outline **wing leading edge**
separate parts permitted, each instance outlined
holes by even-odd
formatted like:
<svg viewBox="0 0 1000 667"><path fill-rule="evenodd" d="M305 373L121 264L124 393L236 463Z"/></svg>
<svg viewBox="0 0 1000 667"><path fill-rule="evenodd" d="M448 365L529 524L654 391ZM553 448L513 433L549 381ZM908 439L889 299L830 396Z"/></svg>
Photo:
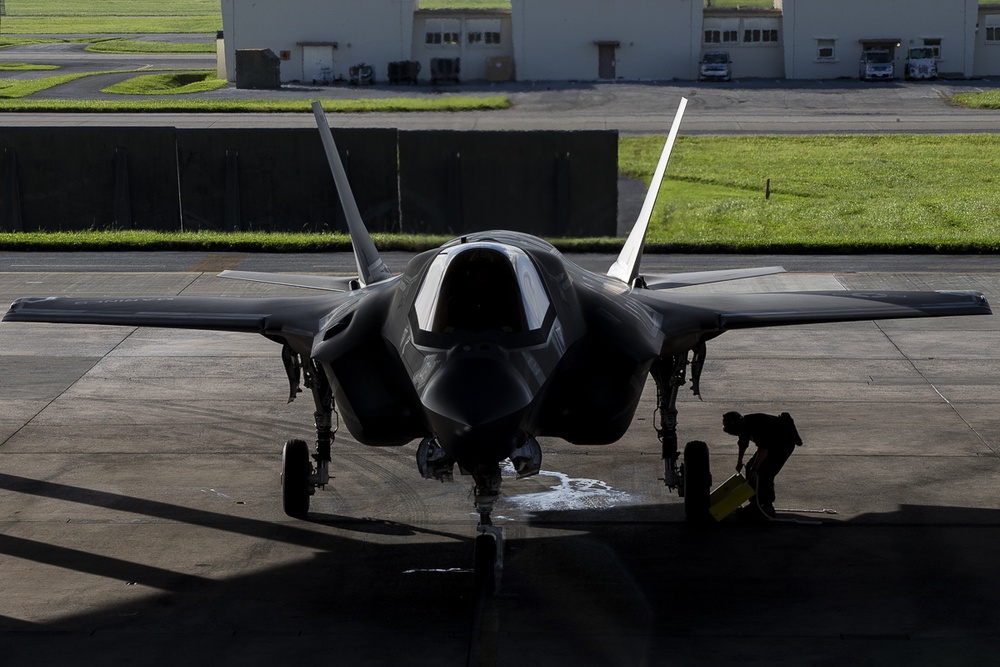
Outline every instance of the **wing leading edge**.
<svg viewBox="0 0 1000 667"><path fill-rule="evenodd" d="M307 274L289 274L243 271L233 270L225 270L217 277L269 284L298 287L317 290L340 292L349 290L358 285L358 277L341 277Z"/></svg>
<svg viewBox="0 0 1000 667"><path fill-rule="evenodd" d="M350 296L343 295L290 298L211 297L204 296L128 297L26 297L15 300L1 321L7 322L33 322L158 327L276 334L284 331L312 337L318 332L320 319Z"/></svg>
<svg viewBox="0 0 1000 667"><path fill-rule="evenodd" d="M637 290L633 294L664 317L663 328L669 332L692 332L719 333L730 330L762 327L904 318L976 315L987 315L993 313L984 294L973 291L941 291L927 292L895 291L889 292L829 291L735 294L700 294L660 293Z"/></svg>

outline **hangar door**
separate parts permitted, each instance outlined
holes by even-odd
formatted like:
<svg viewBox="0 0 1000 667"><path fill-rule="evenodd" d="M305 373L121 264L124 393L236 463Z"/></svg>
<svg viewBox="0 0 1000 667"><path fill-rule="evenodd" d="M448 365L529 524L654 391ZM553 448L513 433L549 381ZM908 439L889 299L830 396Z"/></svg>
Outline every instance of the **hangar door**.
<svg viewBox="0 0 1000 667"><path fill-rule="evenodd" d="M884 39L863 39L859 40L862 47L862 51L866 52L876 50L883 50L888 51L891 59L895 59L896 55L896 49L901 43L901 39L897 38L888 38Z"/></svg>
<svg viewBox="0 0 1000 667"><path fill-rule="evenodd" d="M334 52L336 48L336 43L302 43L303 73L302 78L303 82L324 83L331 83L334 79Z"/></svg>
<svg viewBox="0 0 1000 667"><path fill-rule="evenodd" d="M620 44L618 41L598 41L596 44L598 48L598 77L601 79L616 79L616 50Z"/></svg>

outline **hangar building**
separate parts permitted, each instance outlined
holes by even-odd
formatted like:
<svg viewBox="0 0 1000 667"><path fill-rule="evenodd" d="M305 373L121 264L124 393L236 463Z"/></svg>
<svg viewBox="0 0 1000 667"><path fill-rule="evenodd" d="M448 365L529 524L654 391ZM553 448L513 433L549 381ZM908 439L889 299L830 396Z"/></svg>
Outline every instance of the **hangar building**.
<svg viewBox="0 0 1000 667"><path fill-rule="evenodd" d="M428 82L444 60L457 63L459 80L586 81L613 80L695 80L703 53L728 50L735 78L831 79L857 76L860 57L865 49L890 50L898 77L909 47L932 47L941 75L966 78L1000 74L1000 4L981 5L975 0L775 0L772 8L705 8L703 0L511 0L510 9L460 10L420 9L418 0L221 0L225 40L220 51L227 80L236 81L236 50L269 49L279 58L280 82L331 82L348 80L353 65L371 65L376 81L385 81L394 65L419 62L419 80Z"/></svg>

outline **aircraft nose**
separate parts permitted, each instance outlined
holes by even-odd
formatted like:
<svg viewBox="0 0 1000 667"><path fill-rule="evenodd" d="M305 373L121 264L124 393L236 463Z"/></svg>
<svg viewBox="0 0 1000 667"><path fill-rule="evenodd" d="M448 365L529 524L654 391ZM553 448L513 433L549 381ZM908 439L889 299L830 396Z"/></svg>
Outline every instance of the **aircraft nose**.
<svg viewBox="0 0 1000 667"><path fill-rule="evenodd" d="M480 463L494 463L504 459L523 441L524 421L532 400L532 394L526 382L510 364L500 358L457 358L447 361L428 383L422 396L422 402L435 437L442 448L463 467L470 468Z"/></svg>

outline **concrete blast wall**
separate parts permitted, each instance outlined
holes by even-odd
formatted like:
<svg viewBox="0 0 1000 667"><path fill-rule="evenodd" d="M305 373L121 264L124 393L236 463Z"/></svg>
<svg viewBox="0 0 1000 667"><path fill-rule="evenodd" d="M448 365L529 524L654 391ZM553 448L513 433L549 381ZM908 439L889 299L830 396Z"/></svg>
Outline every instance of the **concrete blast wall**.
<svg viewBox="0 0 1000 667"><path fill-rule="evenodd" d="M209 229L281 231L347 231L332 178L316 130L296 129L194 129L177 131L177 158L185 229ZM398 225L398 200L396 178L396 130L338 129L333 134L344 162L359 209L371 231L389 231Z"/></svg>
<svg viewBox="0 0 1000 667"><path fill-rule="evenodd" d="M112 229L185 230L346 231L335 188L315 129L46 128L0 128L0 231ZM615 235L617 205L617 132L530 132L522 133L416 132L376 129L340 129L333 131L360 210L370 231L451 234L494 228L512 229L551 236Z"/></svg>
<svg viewBox="0 0 1000 667"><path fill-rule="evenodd" d="M178 199L174 128L0 128L0 147L3 151L0 228L10 231L46 230L50 231L140 227L153 230L177 229L180 223L180 211Z"/></svg>
<svg viewBox="0 0 1000 667"><path fill-rule="evenodd" d="M405 232L451 234L505 228L548 236L615 236L617 209L617 132L492 132L414 131L400 133L400 184Z"/></svg>

